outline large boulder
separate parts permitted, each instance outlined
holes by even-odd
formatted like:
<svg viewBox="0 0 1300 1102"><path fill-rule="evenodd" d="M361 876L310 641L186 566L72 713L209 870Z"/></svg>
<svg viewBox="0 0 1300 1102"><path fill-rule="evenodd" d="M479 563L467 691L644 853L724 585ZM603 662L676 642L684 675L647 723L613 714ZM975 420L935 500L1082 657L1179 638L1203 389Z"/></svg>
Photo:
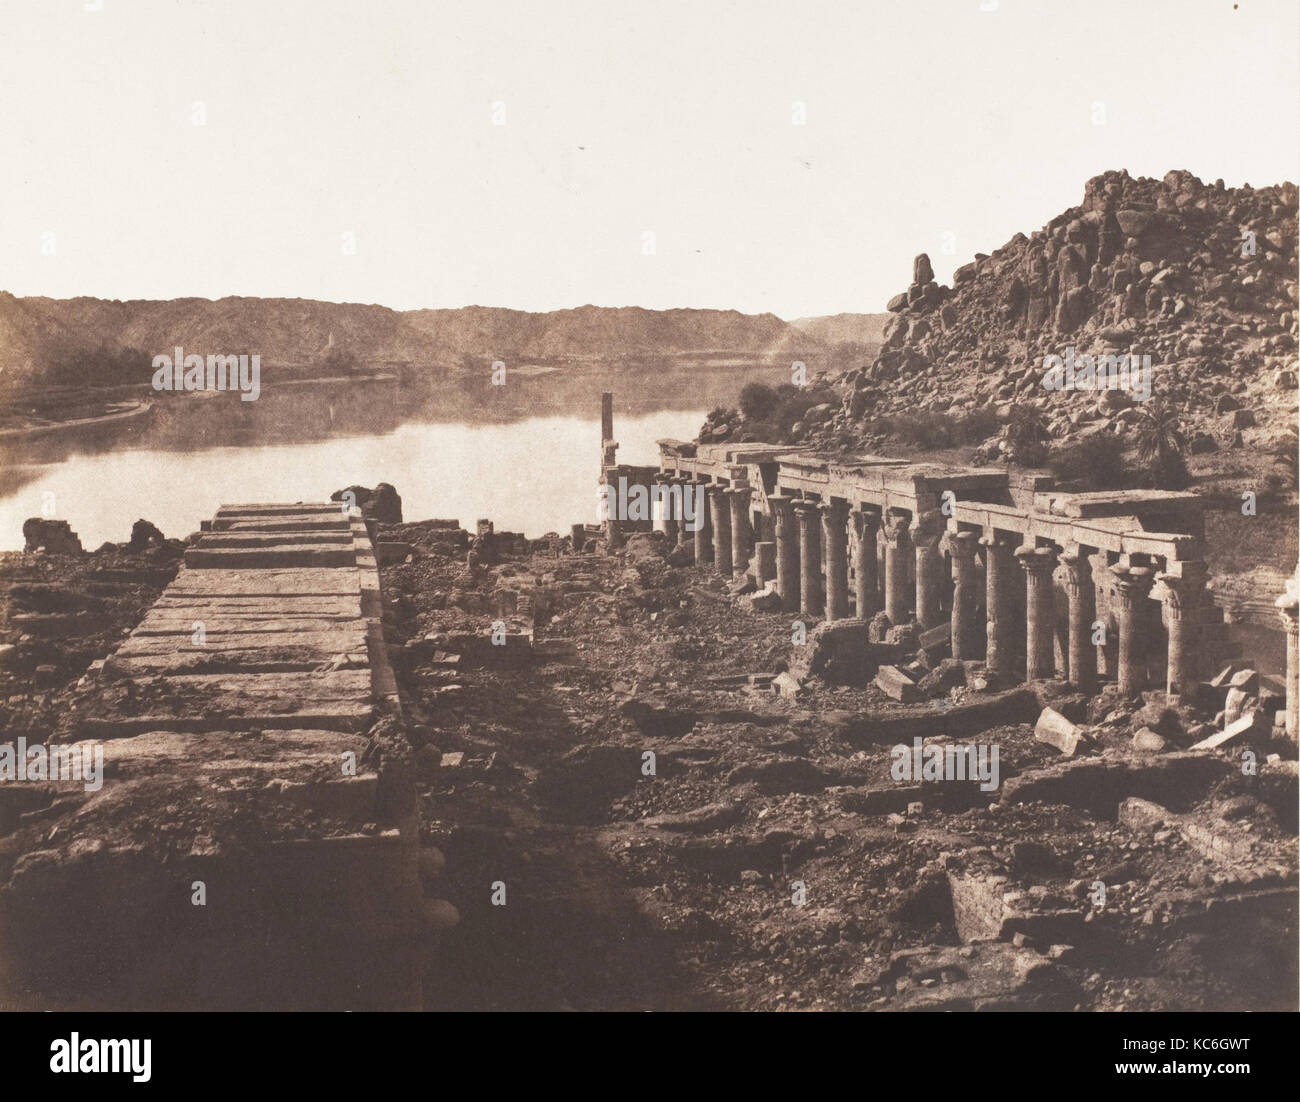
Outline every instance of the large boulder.
<svg viewBox="0 0 1300 1102"><path fill-rule="evenodd" d="M811 676L819 676L831 683L865 685L875 673L876 663L872 658L868 622L860 619L844 619L820 624L809 633L805 643L794 648L790 664L790 672L801 680Z"/></svg>
<svg viewBox="0 0 1300 1102"><path fill-rule="evenodd" d="M344 495L352 495L350 499L355 505L360 507L364 518L384 524L399 524L403 522L401 499L394 487L387 483L379 483L373 490L359 485L354 485L333 493L330 500L341 502L348 499Z"/></svg>
<svg viewBox="0 0 1300 1102"><path fill-rule="evenodd" d="M127 549L134 551L140 551L152 546L161 546L165 541L164 535L156 526L144 519L139 519L134 523Z"/></svg>
<svg viewBox="0 0 1300 1102"><path fill-rule="evenodd" d="M26 519L23 525L23 533L26 551L44 550L48 554L83 554L83 549L77 534L71 530L69 523L65 520L54 520L37 517Z"/></svg>

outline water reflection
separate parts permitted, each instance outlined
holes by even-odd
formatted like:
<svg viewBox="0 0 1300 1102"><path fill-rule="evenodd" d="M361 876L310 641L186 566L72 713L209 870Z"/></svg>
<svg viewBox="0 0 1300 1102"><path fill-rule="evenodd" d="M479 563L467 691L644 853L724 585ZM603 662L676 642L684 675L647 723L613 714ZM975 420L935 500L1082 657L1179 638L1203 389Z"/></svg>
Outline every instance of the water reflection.
<svg viewBox="0 0 1300 1102"><path fill-rule="evenodd" d="M596 517L595 479L599 463L599 419L598 415L553 415L493 424L408 422L386 432L293 443L203 447L187 451L140 447L71 456L56 464L30 465L0 473L0 551L22 548L21 524L27 517L41 515L46 493L53 494L54 516L68 520L89 550L106 541L125 542L135 519L147 518L170 536L187 536L223 502L321 500L342 486L388 481L399 490L408 519L454 518L471 527L477 517L493 518L499 528L537 535ZM706 413L700 408L617 417L620 463L651 463L657 460L656 440L663 437L692 438Z"/></svg>

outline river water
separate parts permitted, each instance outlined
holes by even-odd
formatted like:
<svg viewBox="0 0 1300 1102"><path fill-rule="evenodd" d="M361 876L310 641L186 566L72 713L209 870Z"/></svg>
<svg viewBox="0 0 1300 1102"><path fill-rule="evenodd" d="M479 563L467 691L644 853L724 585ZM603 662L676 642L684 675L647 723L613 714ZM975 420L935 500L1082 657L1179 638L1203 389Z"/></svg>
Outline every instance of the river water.
<svg viewBox="0 0 1300 1102"><path fill-rule="evenodd" d="M372 433L350 427L342 435L295 441L292 433L258 433L237 443L217 442L223 434L194 431L190 443L156 427L139 440L117 440L89 452L60 447L59 454L11 456L9 466L0 468L0 550L21 550L23 520L41 515L67 520L88 551L106 541L125 542L136 519L147 519L170 537L185 537L224 503L318 501L349 485L390 482L402 497L404 519L455 518L470 529L477 518L491 518L499 529L539 536L549 531L566 532L572 523L596 521L596 483L600 462L599 397L583 409L491 423L411 419ZM704 408L640 411L615 418L620 463L657 463L657 438L693 439L704 419ZM330 421L343 420L337 405L327 411Z"/></svg>

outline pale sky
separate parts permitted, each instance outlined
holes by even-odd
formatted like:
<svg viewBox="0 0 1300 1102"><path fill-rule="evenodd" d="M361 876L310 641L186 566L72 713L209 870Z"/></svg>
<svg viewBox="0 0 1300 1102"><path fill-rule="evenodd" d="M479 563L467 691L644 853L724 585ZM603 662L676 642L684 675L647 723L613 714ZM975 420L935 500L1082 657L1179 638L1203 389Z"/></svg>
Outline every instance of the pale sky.
<svg viewBox="0 0 1300 1102"><path fill-rule="evenodd" d="M0 288L22 295L134 298L287 296L411 307L489 305L541 311L582 305L729 308L784 316L877 311L909 281L912 256L927 250L941 282L959 265L1079 202L1085 179L1109 168L1158 177L1173 167L1256 186L1300 178L1300 4L1251 0L769 0L531 0L0 0Z"/></svg>

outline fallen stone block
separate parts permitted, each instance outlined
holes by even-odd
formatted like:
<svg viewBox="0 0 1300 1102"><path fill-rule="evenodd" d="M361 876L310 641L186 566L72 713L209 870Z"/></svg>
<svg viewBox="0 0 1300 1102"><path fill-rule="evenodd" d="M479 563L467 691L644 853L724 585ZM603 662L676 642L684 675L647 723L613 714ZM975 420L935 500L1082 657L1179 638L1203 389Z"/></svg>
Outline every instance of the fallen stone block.
<svg viewBox="0 0 1300 1102"><path fill-rule="evenodd" d="M1259 688L1259 677L1258 672L1252 669L1243 669L1233 674L1229 683L1233 689L1238 689L1248 695L1253 695L1257 693Z"/></svg>
<svg viewBox="0 0 1300 1102"><path fill-rule="evenodd" d="M1137 797L1128 797L1119 804L1117 817L1120 824L1132 830L1153 832L1167 825L1170 819L1170 814L1168 810L1155 802Z"/></svg>
<svg viewBox="0 0 1300 1102"><path fill-rule="evenodd" d="M1257 727L1261 727L1260 712L1252 710L1230 723L1222 730L1204 739L1189 748L1194 751L1214 750L1240 739L1254 731Z"/></svg>
<svg viewBox="0 0 1300 1102"><path fill-rule="evenodd" d="M782 599L776 588L776 583L772 581L765 584L763 590L742 597L742 604L757 612L770 612L779 611L782 606Z"/></svg>
<svg viewBox="0 0 1300 1102"><path fill-rule="evenodd" d="M1067 757L1072 757L1080 745L1088 741L1083 730L1052 708L1045 708L1040 715L1035 727L1034 736L1037 741L1051 745Z"/></svg>
<svg viewBox="0 0 1300 1102"><path fill-rule="evenodd" d="M918 686L910 677L896 666L884 665L878 668L874 683L880 690L893 699L905 703L920 700L922 695Z"/></svg>
<svg viewBox="0 0 1300 1102"><path fill-rule="evenodd" d="M964 942L995 940L1000 936L1006 910L1002 896L1008 885L1008 878L1004 876L957 874L948 875L955 926L958 936Z"/></svg>
<svg viewBox="0 0 1300 1102"><path fill-rule="evenodd" d="M1167 744L1163 737L1148 727L1143 727L1134 734L1132 744L1134 749L1142 752L1155 753L1163 751Z"/></svg>
<svg viewBox="0 0 1300 1102"><path fill-rule="evenodd" d="M803 687L799 679L786 670L772 679L771 686L772 690L781 696L790 699L794 699L802 693Z"/></svg>
<svg viewBox="0 0 1300 1102"><path fill-rule="evenodd" d="M1227 693L1223 710L1224 720L1225 725L1230 725L1236 722L1242 715L1249 697L1245 691L1237 688L1230 688Z"/></svg>
<svg viewBox="0 0 1300 1102"><path fill-rule="evenodd" d="M934 628L920 632L919 646L932 661L951 651L951 623L944 623Z"/></svg>
<svg viewBox="0 0 1300 1102"><path fill-rule="evenodd" d="M1208 684L1212 687L1218 689L1227 686L1236 668L1232 665L1228 665L1221 670L1217 675L1210 680Z"/></svg>

